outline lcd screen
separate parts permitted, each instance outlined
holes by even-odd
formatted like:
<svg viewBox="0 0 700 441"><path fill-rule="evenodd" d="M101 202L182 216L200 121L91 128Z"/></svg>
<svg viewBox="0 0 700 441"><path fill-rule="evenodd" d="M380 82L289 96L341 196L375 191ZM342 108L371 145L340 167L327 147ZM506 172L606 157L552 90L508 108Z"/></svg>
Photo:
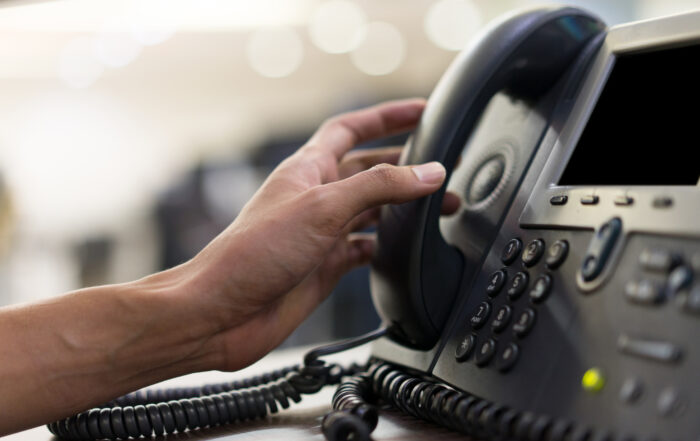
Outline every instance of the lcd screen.
<svg viewBox="0 0 700 441"><path fill-rule="evenodd" d="M700 45L622 55L616 59L613 69L571 158L559 182L560 185L617 185L622 186L645 185L674 185L691 186L700 185L700 107Z"/></svg>

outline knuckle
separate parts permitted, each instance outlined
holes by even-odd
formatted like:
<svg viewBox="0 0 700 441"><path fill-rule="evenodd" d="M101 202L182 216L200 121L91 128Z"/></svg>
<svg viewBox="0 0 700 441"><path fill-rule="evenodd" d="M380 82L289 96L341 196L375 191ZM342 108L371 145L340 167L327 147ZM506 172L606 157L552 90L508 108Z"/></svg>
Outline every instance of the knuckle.
<svg viewBox="0 0 700 441"><path fill-rule="evenodd" d="M397 174L395 167L388 164L380 164L371 168L370 170L372 178L376 180L380 184L384 186L392 186L396 185L399 181L399 177Z"/></svg>
<svg viewBox="0 0 700 441"><path fill-rule="evenodd" d="M342 208L334 194L326 187L319 186L309 189L305 194L306 204L304 204L306 213L311 217L311 221L317 231L323 235L328 236L336 235L342 228L345 222Z"/></svg>

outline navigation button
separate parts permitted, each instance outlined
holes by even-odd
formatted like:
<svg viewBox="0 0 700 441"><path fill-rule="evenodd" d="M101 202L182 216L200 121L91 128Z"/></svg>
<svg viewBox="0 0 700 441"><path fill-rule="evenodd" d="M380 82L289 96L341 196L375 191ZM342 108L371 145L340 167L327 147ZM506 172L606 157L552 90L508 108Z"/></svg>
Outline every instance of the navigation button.
<svg viewBox="0 0 700 441"><path fill-rule="evenodd" d="M638 281L628 281L625 285L625 297L630 301L636 303L649 305L662 303L665 299L663 288L661 284L647 279L645 279Z"/></svg>
<svg viewBox="0 0 700 441"><path fill-rule="evenodd" d="M535 265L539 260L542 256L544 252L544 241L540 239L535 239L528 244L523 252L522 256L522 260L525 265L529 267Z"/></svg>
<svg viewBox="0 0 700 441"><path fill-rule="evenodd" d="M638 401L641 397L643 393L643 384L639 379L635 378L627 378L623 383L619 393L619 397L620 401L626 404L632 404Z"/></svg>
<svg viewBox="0 0 700 441"><path fill-rule="evenodd" d="M455 352L455 356L458 361L464 361L469 358L474 349L476 345L477 338L475 334L467 334L458 345Z"/></svg>
<svg viewBox="0 0 700 441"><path fill-rule="evenodd" d="M486 302L481 302L473 316L471 317L470 322L473 328L478 329L482 327L487 321L491 311L491 307L490 303Z"/></svg>
<svg viewBox="0 0 700 441"><path fill-rule="evenodd" d="M622 229L622 221L618 218L614 218L599 227L594 234L582 262L581 271L581 275L584 281L591 281L597 277L603 270L618 237Z"/></svg>
<svg viewBox="0 0 700 441"><path fill-rule="evenodd" d="M679 393L672 387L667 387L661 391L657 403L657 407L658 411L662 416L667 417L676 416L681 414L685 407Z"/></svg>
<svg viewBox="0 0 700 441"><path fill-rule="evenodd" d="M665 196L659 196L654 198L652 202L652 206L655 208L668 208L672 206L673 204L673 200L671 197Z"/></svg>
<svg viewBox="0 0 700 441"><path fill-rule="evenodd" d="M622 353L647 359L667 363L673 363L677 362L681 359L682 353L681 349L676 345L670 342L665 341L631 337L625 334L618 336L617 347Z"/></svg>
<svg viewBox="0 0 700 441"><path fill-rule="evenodd" d="M515 300L524 292L528 285L529 277L527 272L517 272L511 282L510 286L506 291L508 296L511 300Z"/></svg>
<svg viewBox="0 0 700 441"><path fill-rule="evenodd" d="M494 297L498 295L503 287L507 277L506 272L502 270L498 270L491 274L488 284L486 287L486 292L490 297Z"/></svg>
<svg viewBox="0 0 700 441"><path fill-rule="evenodd" d="M514 334L518 337L522 338L526 336L531 330L536 320L536 314L534 310L530 308L526 308L518 316L513 326Z"/></svg>
<svg viewBox="0 0 700 441"><path fill-rule="evenodd" d="M680 291L689 287L692 282L693 276L693 272L689 267L685 266L680 266L672 271L667 282L666 293L668 296L672 296L676 294Z"/></svg>
<svg viewBox="0 0 700 441"><path fill-rule="evenodd" d="M515 260L520 253L522 249L522 241L517 238L512 238L506 245L503 250L501 255L501 259L504 264L508 265L515 261Z"/></svg>
<svg viewBox="0 0 700 441"><path fill-rule="evenodd" d="M476 355L476 362L477 366L484 366L490 362L494 356L496 351L496 341L492 338L488 338L480 347Z"/></svg>
<svg viewBox="0 0 700 441"><path fill-rule="evenodd" d="M569 248L569 243L565 240L557 240L548 248L547 255L545 262L546 266L551 269L556 269L563 263L566 258L568 254Z"/></svg>

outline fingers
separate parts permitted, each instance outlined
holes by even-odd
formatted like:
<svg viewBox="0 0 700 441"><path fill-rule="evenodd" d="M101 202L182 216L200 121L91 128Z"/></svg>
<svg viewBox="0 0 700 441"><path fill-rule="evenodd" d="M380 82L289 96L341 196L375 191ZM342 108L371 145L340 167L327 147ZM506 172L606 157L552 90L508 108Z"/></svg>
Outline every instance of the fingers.
<svg viewBox="0 0 700 441"><path fill-rule="evenodd" d="M350 149L359 144L409 130L415 127L419 120L425 106L425 99L410 99L408 100L393 101L337 116L326 121L313 136L308 144L310 148L332 152L339 161Z"/></svg>
<svg viewBox="0 0 700 441"><path fill-rule="evenodd" d="M368 150L359 150L348 153L343 159L339 165L339 179L344 179L374 166L383 163L396 164L404 147L387 147Z"/></svg>
<svg viewBox="0 0 700 441"><path fill-rule="evenodd" d="M446 175L445 169L439 162L431 162L423 165L398 167L387 164L382 164L356 174L346 179L327 184L323 190L329 193L325 196L330 200L343 201L336 205L337 209L336 216L345 220L346 225L356 216L366 210L387 203L401 203L427 195L436 191L442 184Z"/></svg>

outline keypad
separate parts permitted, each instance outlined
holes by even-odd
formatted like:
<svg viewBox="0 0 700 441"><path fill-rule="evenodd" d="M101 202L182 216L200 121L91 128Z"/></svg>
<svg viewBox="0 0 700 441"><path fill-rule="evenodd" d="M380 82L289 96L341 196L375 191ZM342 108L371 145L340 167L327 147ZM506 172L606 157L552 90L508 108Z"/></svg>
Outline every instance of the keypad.
<svg viewBox="0 0 700 441"><path fill-rule="evenodd" d="M491 308L490 303L486 302L481 302L477 309L472 316L470 320L473 329L478 329L482 327L486 322L490 316Z"/></svg>
<svg viewBox="0 0 700 441"><path fill-rule="evenodd" d="M501 259L505 265L509 265L514 262L520 253L522 249L522 241L517 238L513 238L507 243L502 252Z"/></svg>
<svg viewBox="0 0 700 441"><path fill-rule="evenodd" d="M529 296L532 301L536 303L540 303L544 301L548 296L551 291L552 287L552 277L547 274L543 274L536 279L530 292L529 291Z"/></svg>
<svg viewBox="0 0 700 441"><path fill-rule="evenodd" d="M515 364L518 358L520 350L518 344L510 342L512 343L507 344L504 349L500 353L496 362L498 370L504 372L510 370Z"/></svg>
<svg viewBox="0 0 700 441"><path fill-rule="evenodd" d="M522 338L528 335L535 323L536 319L536 315L535 311L531 308L525 308L517 317L513 326L513 330L515 335Z"/></svg>
<svg viewBox="0 0 700 441"><path fill-rule="evenodd" d="M496 352L497 347L497 343L492 337L483 342L478 351L476 355L476 362L477 366L484 366L490 362L493 358Z"/></svg>
<svg viewBox="0 0 700 441"><path fill-rule="evenodd" d="M569 243L565 240L557 240L548 248L546 257L545 262L548 268L555 269L559 267L565 260L568 254L569 248Z"/></svg>
<svg viewBox="0 0 700 441"><path fill-rule="evenodd" d="M458 345L455 352L455 356L458 361L464 361L468 359L474 350L477 340L476 334L471 333L466 335Z"/></svg>
<svg viewBox="0 0 700 441"><path fill-rule="evenodd" d="M496 312L493 319L492 324L492 330L497 333L503 331L508 325L512 316L512 307L508 305L502 305Z"/></svg>
<svg viewBox="0 0 700 441"><path fill-rule="evenodd" d="M528 243L523 252L522 256L522 260L525 265L529 267L535 265L539 260L542 256L544 252L544 241L540 239L535 239Z"/></svg>
<svg viewBox="0 0 700 441"><path fill-rule="evenodd" d="M529 277L527 272L517 272L511 282L507 291L508 297L512 300L517 299L526 289L529 281Z"/></svg>
<svg viewBox="0 0 700 441"><path fill-rule="evenodd" d="M507 275L504 270L498 270L493 273L490 277L488 285L486 287L486 292L490 297L494 297L498 295L503 287L506 281Z"/></svg>

